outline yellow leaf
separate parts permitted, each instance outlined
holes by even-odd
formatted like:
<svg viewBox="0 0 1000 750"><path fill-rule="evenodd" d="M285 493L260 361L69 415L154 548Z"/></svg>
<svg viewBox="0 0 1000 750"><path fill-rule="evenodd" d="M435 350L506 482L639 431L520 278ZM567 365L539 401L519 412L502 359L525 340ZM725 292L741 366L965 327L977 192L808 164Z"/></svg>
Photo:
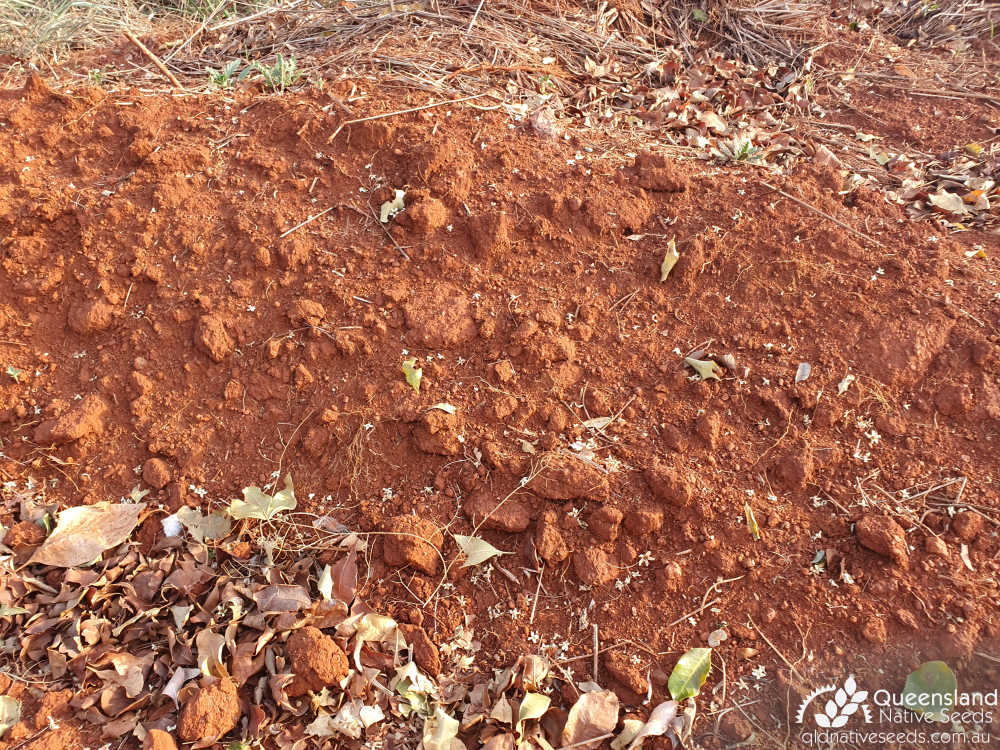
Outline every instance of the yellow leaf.
<svg viewBox="0 0 1000 750"><path fill-rule="evenodd" d="M760 540L761 536L760 530L752 508L749 503L745 503L745 515L748 528L754 540L756 541Z"/></svg>
<svg viewBox="0 0 1000 750"><path fill-rule="evenodd" d="M413 388L415 392L419 393L422 376L422 368L416 367L417 361L414 356L402 362L402 369L407 383Z"/></svg>
<svg viewBox="0 0 1000 750"><path fill-rule="evenodd" d="M965 146L965 150L972 155L979 155L983 150L982 146L976 143L970 143Z"/></svg>
<svg viewBox="0 0 1000 750"><path fill-rule="evenodd" d="M706 380L712 378L718 380L722 380L718 373L722 372L722 368L714 360L699 360L689 357L685 357L684 362L695 370L701 378L701 380Z"/></svg>
<svg viewBox="0 0 1000 750"><path fill-rule="evenodd" d="M666 252L660 266L660 282L665 281L668 276L680 257L676 247L675 238L670 239Z"/></svg>

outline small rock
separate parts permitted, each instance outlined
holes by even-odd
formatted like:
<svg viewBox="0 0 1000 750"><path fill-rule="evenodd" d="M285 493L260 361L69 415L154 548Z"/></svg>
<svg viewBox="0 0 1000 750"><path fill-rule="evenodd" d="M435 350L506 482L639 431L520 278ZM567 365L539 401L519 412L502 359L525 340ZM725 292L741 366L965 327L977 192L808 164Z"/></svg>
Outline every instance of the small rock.
<svg viewBox="0 0 1000 750"><path fill-rule="evenodd" d="M415 663L425 672L434 679L441 673L441 664L438 650L422 626L410 624L400 624L399 629L403 637L412 650L412 657Z"/></svg>
<svg viewBox="0 0 1000 750"><path fill-rule="evenodd" d="M606 391L594 389L588 389L586 393L585 400L588 412L592 417L605 416L611 416L614 412L614 407L610 396Z"/></svg>
<svg viewBox="0 0 1000 750"><path fill-rule="evenodd" d="M320 303L312 300L299 298L295 300L288 312L289 321L294 326L319 326L326 314L324 306Z"/></svg>
<svg viewBox="0 0 1000 750"><path fill-rule="evenodd" d="M599 539L606 542L612 542L616 540L623 517L623 513L618 509L608 506L602 506L589 515L588 525L592 533Z"/></svg>
<svg viewBox="0 0 1000 750"><path fill-rule="evenodd" d="M908 553L904 531L891 517L879 515L869 515L856 522L855 529L859 543L866 548L892 560L905 569L909 568Z"/></svg>
<svg viewBox="0 0 1000 750"><path fill-rule="evenodd" d="M644 696L648 690L648 682L644 672L640 668L641 664L633 664L628 654L618 648L605 653L603 657L603 666L613 678L634 693Z"/></svg>
<svg viewBox="0 0 1000 750"><path fill-rule="evenodd" d="M607 478L600 471L581 460L568 454L550 454L541 473L533 479L528 486L536 494L544 498L554 500L568 500L580 498L602 500L606 497L608 490Z"/></svg>
<svg viewBox="0 0 1000 750"><path fill-rule="evenodd" d="M885 622L881 618L873 616L867 619L863 626L862 635L866 641L877 644L883 644L887 642L887 630Z"/></svg>
<svg viewBox="0 0 1000 750"><path fill-rule="evenodd" d="M675 592L681 587L684 575L682 567L675 561L670 561L656 574L657 586L660 590L667 592Z"/></svg>
<svg viewBox="0 0 1000 750"><path fill-rule="evenodd" d="M531 519L528 507L516 498L512 497L501 503L504 498L498 498L492 493L488 491L479 491L470 496L463 505L463 511L467 518L475 525L482 523L483 528L499 530L510 533L519 533L524 531L528 528Z"/></svg>
<svg viewBox="0 0 1000 750"><path fill-rule="evenodd" d="M308 626L295 631L288 639L286 650L295 677L285 690L289 697L294 697L335 685L348 674L349 666L346 654L332 638L314 626Z"/></svg>
<svg viewBox="0 0 1000 750"><path fill-rule="evenodd" d="M951 525L952 531L964 541L971 542L981 533L984 527L984 520L982 516L972 511L961 511L955 515Z"/></svg>
<svg viewBox="0 0 1000 750"><path fill-rule="evenodd" d="M203 352L216 362L220 362L233 352L235 345L234 341L227 331L223 321L220 317L213 315L202 315L198 322L195 333L195 345Z"/></svg>
<svg viewBox="0 0 1000 750"><path fill-rule="evenodd" d="M183 742L192 742L200 740L212 741L231 731L238 723L240 716L240 708L236 687L232 681L227 678L217 680L209 686L196 690L180 709L177 725L177 735Z"/></svg>
<svg viewBox="0 0 1000 750"><path fill-rule="evenodd" d="M610 561L606 552L597 548L589 548L573 554L573 567L577 577L584 585L598 586L608 583L616 578L617 568Z"/></svg>
<svg viewBox="0 0 1000 750"><path fill-rule="evenodd" d="M949 557L949 551L946 543L942 538L935 536L928 536L925 540L924 548L927 553L931 555L945 558Z"/></svg>
<svg viewBox="0 0 1000 750"><path fill-rule="evenodd" d="M177 750L177 746L172 736L167 732L157 729L149 730L143 743L143 750Z"/></svg>
<svg viewBox="0 0 1000 750"><path fill-rule="evenodd" d="M736 650L737 656L742 659L748 660L753 658L759 654L759 649L752 647L741 647Z"/></svg>
<svg viewBox="0 0 1000 750"><path fill-rule="evenodd" d="M145 482L155 489L161 489L167 485L172 479L172 474L168 463L164 459L154 457L147 460L143 465L142 475Z"/></svg>
<svg viewBox="0 0 1000 750"><path fill-rule="evenodd" d="M663 461L657 461L644 471L644 479L658 501L675 506L684 506L690 503L692 496L690 484L680 472L673 469Z"/></svg>
<svg viewBox="0 0 1000 750"><path fill-rule="evenodd" d="M100 435L104 430L104 418L108 410L107 402L95 395L90 395L85 398L73 409L57 419L47 420L38 425L33 434L34 441L42 445L63 444L77 441L90 435Z"/></svg>
<svg viewBox="0 0 1000 750"><path fill-rule="evenodd" d="M428 520L409 515L402 515L387 519L383 528L390 533L385 538L383 555L385 563L392 567L400 567L411 566L428 575L436 575L440 560L439 553L444 541L442 533L435 524Z"/></svg>
<svg viewBox="0 0 1000 750"><path fill-rule="evenodd" d="M970 388L964 384L955 384L946 386L939 391L935 397L935 404L940 412L946 416L959 416L971 410L973 403L973 398Z"/></svg>
<svg viewBox="0 0 1000 750"><path fill-rule="evenodd" d="M639 536L654 534L661 530L663 523L663 512L658 510L636 510L631 512L626 516L625 523L627 529L634 535Z"/></svg>
<svg viewBox="0 0 1000 750"><path fill-rule="evenodd" d="M88 301L71 305L68 316L68 327L77 334L88 335L107 330L113 322L115 312L115 308L102 301Z"/></svg>
<svg viewBox="0 0 1000 750"><path fill-rule="evenodd" d="M552 511L546 511L538 522L534 541L536 550L541 557L550 565L560 563L568 557L569 549L564 540L559 529L557 514Z"/></svg>

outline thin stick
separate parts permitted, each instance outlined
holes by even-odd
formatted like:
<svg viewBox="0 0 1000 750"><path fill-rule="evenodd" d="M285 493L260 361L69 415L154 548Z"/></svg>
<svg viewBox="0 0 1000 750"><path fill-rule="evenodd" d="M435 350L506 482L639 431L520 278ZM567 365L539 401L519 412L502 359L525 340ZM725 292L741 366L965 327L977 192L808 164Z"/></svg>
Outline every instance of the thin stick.
<svg viewBox="0 0 1000 750"><path fill-rule="evenodd" d="M774 645L767 637L759 626L748 616L748 619L751 624L758 632L767 644L781 659L789 668L791 672L796 675L799 679L803 679L801 674L799 674L795 667Z"/></svg>
<svg viewBox="0 0 1000 750"><path fill-rule="evenodd" d="M133 42L146 57L169 79L173 86L179 89L183 89L183 87L174 75L167 68L160 59L139 40L132 31L126 28L123 32L129 40Z"/></svg>
<svg viewBox="0 0 1000 750"><path fill-rule="evenodd" d="M598 656L599 652L599 639L598 624L594 623L592 627L593 658L592 667L592 679L596 682L598 678L599 662Z"/></svg>
<svg viewBox="0 0 1000 750"><path fill-rule="evenodd" d="M382 119L394 116L416 112L451 104L455 104L479 98L486 95L485 92L457 99L434 103L413 108L395 111L377 115L349 120L341 123L327 141L328 143L333 141L345 126Z"/></svg>
<svg viewBox="0 0 1000 750"><path fill-rule="evenodd" d="M484 4L485 0L480 0L476 10L471 20L468 28L466 33L471 33L472 30L478 18L480 12Z"/></svg>
<svg viewBox="0 0 1000 750"><path fill-rule="evenodd" d="M305 220L294 226L280 235L279 238L283 238L291 233L312 222L324 215L336 207L332 206L315 215L309 217Z"/></svg>
<svg viewBox="0 0 1000 750"><path fill-rule="evenodd" d="M383 232L390 240L399 253L408 261L411 260L409 255L405 252L404 248L400 246L386 226L381 222L380 218L376 215L373 207L369 202L369 207L372 217Z"/></svg>
<svg viewBox="0 0 1000 750"><path fill-rule="evenodd" d="M812 211L865 240L871 241L881 247L885 247L884 243L851 227L847 224L839 220L804 201L762 180L760 184L774 191L800 205Z"/></svg>
<svg viewBox="0 0 1000 750"><path fill-rule="evenodd" d="M721 598L717 597L711 601L704 604L697 609L683 615L679 618L666 626L668 628L678 624L691 617L701 612L707 608L719 602Z"/></svg>
<svg viewBox="0 0 1000 750"><path fill-rule="evenodd" d="M542 580L542 576L544 572L544 565L538 570L538 580L535 595L532 604L531 614L529 621L529 625L533 623L536 613L537 604L541 587Z"/></svg>
<svg viewBox="0 0 1000 750"><path fill-rule="evenodd" d="M556 750L568 750L585 746L588 746L592 743L599 742L614 736L614 733L608 733L591 739L581 740L568 745L564 745Z"/></svg>

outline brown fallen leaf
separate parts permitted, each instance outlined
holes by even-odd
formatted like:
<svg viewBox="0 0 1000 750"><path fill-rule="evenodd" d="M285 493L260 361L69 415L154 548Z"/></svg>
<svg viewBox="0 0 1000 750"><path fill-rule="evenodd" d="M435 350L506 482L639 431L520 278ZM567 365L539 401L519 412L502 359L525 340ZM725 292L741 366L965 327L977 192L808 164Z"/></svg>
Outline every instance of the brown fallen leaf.
<svg viewBox="0 0 1000 750"><path fill-rule="evenodd" d="M276 584L261 589L254 594L254 600L261 612L268 613L294 612L310 606L311 600L308 592L304 587L296 585Z"/></svg>
<svg viewBox="0 0 1000 750"><path fill-rule="evenodd" d="M562 744L580 748L580 750L593 750L600 746L601 741L594 738L605 737L615 729L619 716L619 701L616 694L609 690L583 693L570 710L562 735Z"/></svg>
<svg viewBox="0 0 1000 750"><path fill-rule="evenodd" d="M96 560L106 550L117 546L127 540L137 525L141 513L147 506L143 503L125 503L113 504L104 502L93 505L68 508L58 515L56 528L29 559L28 564L40 564L61 567L77 567L86 565Z"/></svg>

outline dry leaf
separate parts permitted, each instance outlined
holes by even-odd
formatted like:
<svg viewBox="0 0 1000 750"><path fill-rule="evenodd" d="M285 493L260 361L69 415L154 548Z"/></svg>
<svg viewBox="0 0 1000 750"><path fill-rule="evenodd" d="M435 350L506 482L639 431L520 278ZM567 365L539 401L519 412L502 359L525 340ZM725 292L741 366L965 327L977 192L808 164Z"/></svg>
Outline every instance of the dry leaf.
<svg viewBox="0 0 1000 750"><path fill-rule="evenodd" d="M760 530L754 512L749 503L745 503L745 515L748 528L754 540L759 541L761 537Z"/></svg>
<svg viewBox="0 0 1000 750"><path fill-rule="evenodd" d="M4 695L0 697L0 739L9 729L20 721L21 713L21 706L20 701L13 697Z"/></svg>
<svg viewBox="0 0 1000 750"><path fill-rule="evenodd" d="M677 712L678 702L671 700L657 705L651 713L649 718L642 726L632 739L628 746L630 750L640 747L644 738L654 736L662 736L668 729Z"/></svg>
<svg viewBox="0 0 1000 750"><path fill-rule="evenodd" d="M619 712L619 701L616 694L608 689L596 692L588 692L581 695L570 710L562 735L562 744L579 746L580 750L593 750L600 746L601 741L587 742L597 737L601 737L613 731L618 722Z"/></svg>
<svg viewBox="0 0 1000 750"><path fill-rule="evenodd" d="M284 481L285 488L273 495L268 495L256 486L247 487L243 489L244 500L234 499L227 511L232 518L239 520L251 518L268 521L280 511L295 509L297 502L294 495L294 490L291 475L287 474Z"/></svg>
<svg viewBox="0 0 1000 750"><path fill-rule="evenodd" d="M380 208L380 221L384 224L386 223L405 208L404 200L405 194L405 190L396 189L394 195L394 199L383 203Z"/></svg>
<svg viewBox="0 0 1000 750"><path fill-rule="evenodd" d="M679 259L679 253L676 247L675 239L671 238L660 266L660 282L664 282Z"/></svg>
<svg viewBox="0 0 1000 750"><path fill-rule="evenodd" d="M961 196L947 191L942 187L935 193L929 195L928 200L932 205L948 213L960 215L967 214L969 210Z"/></svg>
<svg viewBox="0 0 1000 750"><path fill-rule="evenodd" d="M307 590L303 586L283 584L275 584L264 588L254 593L254 600L259 610L266 614L271 613L294 612L310 606L311 598Z"/></svg>
<svg viewBox="0 0 1000 750"><path fill-rule="evenodd" d="M465 556L465 561L461 567L463 568L478 565L495 556L499 555L512 554L509 552L503 552L481 538L455 534L454 537L461 550Z"/></svg>
<svg viewBox="0 0 1000 750"><path fill-rule="evenodd" d="M146 506L142 503L113 504L104 502L94 505L69 508L59 514L55 530L35 552L29 560L29 564L39 564L63 567L77 567L86 565L96 560L106 550L117 546L126 540L138 524L139 516Z"/></svg>
<svg viewBox="0 0 1000 750"><path fill-rule="evenodd" d="M684 362L695 370L703 381L712 378L717 380L721 380L719 374L723 370L714 360L700 360L689 357L685 357Z"/></svg>
<svg viewBox="0 0 1000 750"><path fill-rule="evenodd" d="M222 660L223 649L226 642L225 637L208 629L203 629L195 636L195 643L199 670L205 675L219 677L227 673Z"/></svg>
<svg viewBox="0 0 1000 750"><path fill-rule="evenodd" d="M207 539L217 539L222 538L229 534L231 527L229 520L219 513L214 512L206 516L196 509L185 505L178 509L175 515L177 519L196 541L201 542ZM166 532L166 519L164 519L164 527Z"/></svg>

